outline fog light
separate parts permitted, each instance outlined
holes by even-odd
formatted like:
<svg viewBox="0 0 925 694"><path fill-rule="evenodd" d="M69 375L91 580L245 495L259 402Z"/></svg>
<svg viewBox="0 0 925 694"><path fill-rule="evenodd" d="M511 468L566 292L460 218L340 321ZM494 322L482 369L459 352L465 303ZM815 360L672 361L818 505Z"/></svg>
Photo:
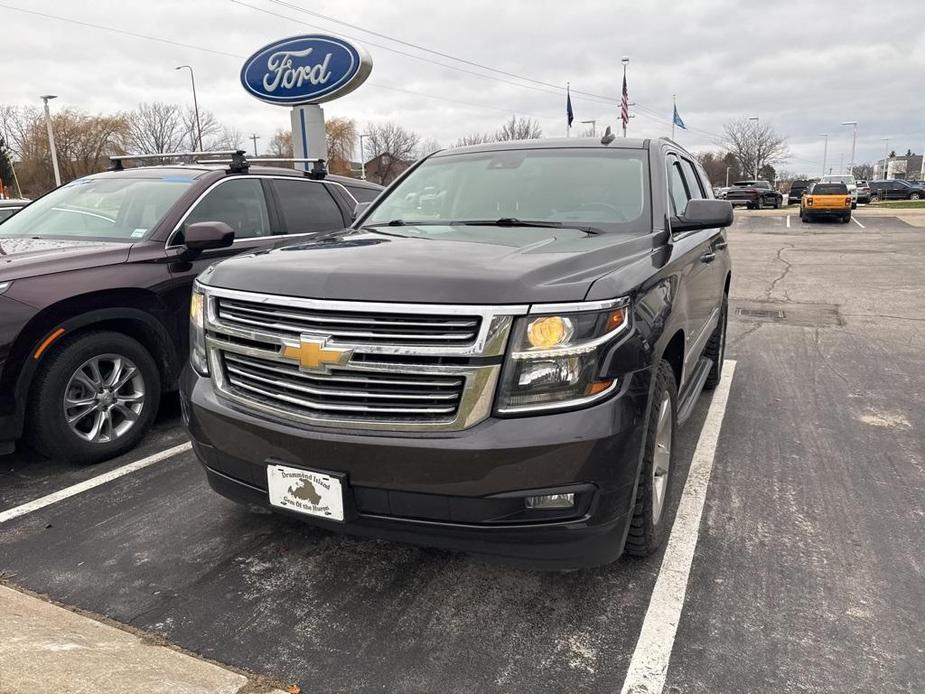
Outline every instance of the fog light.
<svg viewBox="0 0 925 694"><path fill-rule="evenodd" d="M569 493L565 494L555 494L539 496L525 497L525 506L527 509L536 510L559 509L570 508L574 506L574 493Z"/></svg>

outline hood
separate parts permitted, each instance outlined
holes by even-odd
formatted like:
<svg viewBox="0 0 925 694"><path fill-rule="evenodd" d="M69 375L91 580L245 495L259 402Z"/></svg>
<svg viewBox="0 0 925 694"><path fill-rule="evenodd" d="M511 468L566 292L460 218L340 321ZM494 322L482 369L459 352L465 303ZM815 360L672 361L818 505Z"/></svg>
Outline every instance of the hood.
<svg viewBox="0 0 925 694"><path fill-rule="evenodd" d="M304 243L229 259L217 265L203 280L209 285L270 294L324 299L471 304L500 304L575 301L583 299L594 280L652 252L653 236L644 234L603 233L595 235L569 229L426 226L386 228L381 233L359 230L346 230Z"/></svg>
<svg viewBox="0 0 925 694"><path fill-rule="evenodd" d="M0 237L0 282L86 268L117 264L123 262L127 259L131 244L116 242L96 241L73 239L44 239L24 237Z"/></svg>

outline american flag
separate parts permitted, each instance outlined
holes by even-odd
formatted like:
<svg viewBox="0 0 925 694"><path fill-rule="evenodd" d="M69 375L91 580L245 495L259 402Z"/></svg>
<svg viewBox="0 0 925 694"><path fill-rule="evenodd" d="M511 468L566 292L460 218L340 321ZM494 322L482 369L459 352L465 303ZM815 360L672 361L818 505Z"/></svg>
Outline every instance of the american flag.
<svg viewBox="0 0 925 694"><path fill-rule="evenodd" d="M624 73L623 80L621 106L621 114L622 126L624 130L626 129L630 118L626 76Z"/></svg>

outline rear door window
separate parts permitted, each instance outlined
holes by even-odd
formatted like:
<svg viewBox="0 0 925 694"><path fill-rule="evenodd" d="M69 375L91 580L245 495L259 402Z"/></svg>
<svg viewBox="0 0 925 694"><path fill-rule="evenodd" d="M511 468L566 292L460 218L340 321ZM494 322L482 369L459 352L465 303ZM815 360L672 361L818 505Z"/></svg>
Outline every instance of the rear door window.
<svg viewBox="0 0 925 694"><path fill-rule="evenodd" d="M209 192L196 206L185 220L186 226L199 222L218 221L228 224L235 232L235 239L258 238L272 235L266 199L259 178L240 178L225 179Z"/></svg>
<svg viewBox="0 0 925 694"><path fill-rule="evenodd" d="M381 191L380 190L348 185L344 186L355 199L359 202L371 202L376 199Z"/></svg>
<svg viewBox="0 0 925 694"><path fill-rule="evenodd" d="M272 184L279 201L279 210L289 234L311 233L339 229L345 227L345 221L337 204L324 185L312 181L295 179L291 180L274 179Z"/></svg>

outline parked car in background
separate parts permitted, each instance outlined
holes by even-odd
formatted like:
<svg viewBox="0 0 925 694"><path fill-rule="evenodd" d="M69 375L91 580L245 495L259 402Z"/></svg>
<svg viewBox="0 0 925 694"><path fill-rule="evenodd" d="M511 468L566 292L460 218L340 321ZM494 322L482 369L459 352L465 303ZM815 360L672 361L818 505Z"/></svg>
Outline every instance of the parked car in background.
<svg viewBox="0 0 925 694"><path fill-rule="evenodd" d="M871 189L867 181L859 180L857 182L857 202L867 204L871 202Z"/></svg>
<svg viewBox="0 0 925 694"><path fill-rule="evenodd" d="M897 180L877 181L872 181L869 183L870 189L870 202L878 202L882 200L918 200L925 199L925 190L919 185L903 180L895 179Z"/></svg>
<svg viewBox="0 0 925 694"><path fill-rule="evenodd" d="M815 179L797 179L792 181L788 196L788 204L800 204L803 193L811 184L815 182Z"/></svg>
<svg viewBox="0 0 925 694"><path fill-rule="evenodd" d="M749 181L737 181L727 192L725 198L734 205L746 205L748 209L759 209L764 206L770 206L774 208L780 208L783 203L783 194L773 189L769 181Z"/></svg>
<svg viewBox="0 0 925 694"><path fill-rule="evenodd" d="M852 199L852 208L856 208L858 199L857 181L853 175L839 175L829 174L823 176L820 180L820 182L829 183L843 183L845 184Z"/></svg>
<svg viewBox="0 0 925 694"><path fill-rule="evenodd" d="M731 268L726 228L734 221L730 203L713 199L708 178L696 159L668 139L634 140L606 136L602 139L532 140L456 148L428 156L405 173L349 228L310 242L228 260L199 275L192 304L190 365L181 386L183 419L213 490L241 503L255 504L335 530L502 556L545 568L574 568L608 563L624 552L649 556L667 535L677 429L693 410L701 389L718 385L723 363Z"/></svg>
<svg viewBox="0 0 925 694"><path fill-rule="evenodd" d="M801 221L805 223L820 218L837 218L843 223L850 222L853 201L844 183L834 183L818 182L811 185L804 193L801 200L800 215Z"/></svg>
<svg viewBox="0 0 925 694"><path fill-rule="evenodd" d="M39 453L76 462L92 462L119 454L135 445L155 417L161 392L174 388L187 355L189 299L194 277L213 262L242 252L254 252L313 237L322 232L339 229L352 220L358 201L347 190L353 179L323 178L323 171L310 178L295 169L251 166L237 154L230 164L159 165L115 170L78 179L47 194L0 224L0 447L7 454L24 432Z"/></svg>
<svg viewBox="0 0 925 694"><path fill-rule="evenodd" d="M721 187L714 188L714 194L717 199L726 199L726 196L729 190L731 190L731 186L725 186Z"/></svg>
<svg viewBox="0 0 925 694"><path fill-rule="evenodd" d="M25 199L0 199L0 223L30 203L30 201Z"/></svg>

